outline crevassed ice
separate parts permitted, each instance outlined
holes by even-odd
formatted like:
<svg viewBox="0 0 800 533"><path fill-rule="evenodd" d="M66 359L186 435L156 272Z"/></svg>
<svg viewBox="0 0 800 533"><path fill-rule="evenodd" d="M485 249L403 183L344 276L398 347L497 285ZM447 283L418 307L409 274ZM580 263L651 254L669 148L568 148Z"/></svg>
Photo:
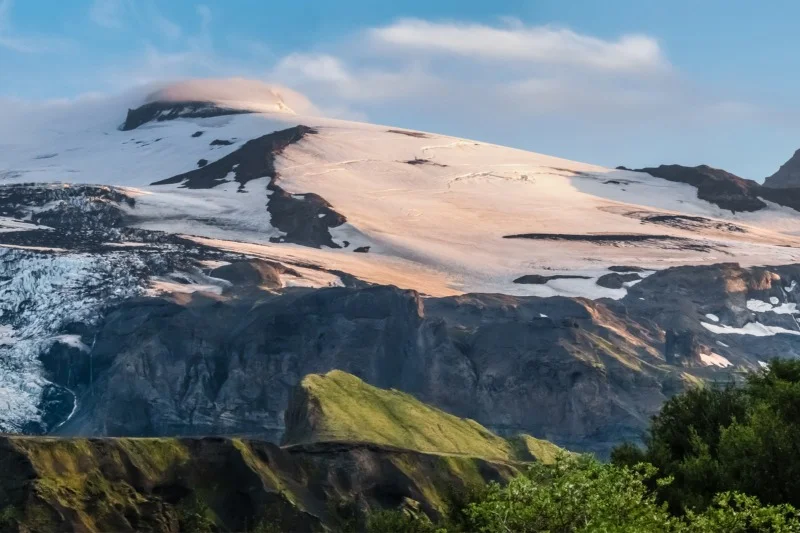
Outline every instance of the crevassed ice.
<svg viewBox="0 0 800 533"><path fill-rule="evenodd" d="M114 252L100 256L84 254L51 254L0 247L0 279L8 280L0 284L0 392L0 432L17 432L25 422L41 420L38 406L43 388L47 385L38 356L46 348L56 340L69 343L80 342L77 338L58 337L57 333L69 322L91 323L98 319L101 307L115 299L134 296L142 290L140 280L136 275L138 257L122 252Z"/></svg>

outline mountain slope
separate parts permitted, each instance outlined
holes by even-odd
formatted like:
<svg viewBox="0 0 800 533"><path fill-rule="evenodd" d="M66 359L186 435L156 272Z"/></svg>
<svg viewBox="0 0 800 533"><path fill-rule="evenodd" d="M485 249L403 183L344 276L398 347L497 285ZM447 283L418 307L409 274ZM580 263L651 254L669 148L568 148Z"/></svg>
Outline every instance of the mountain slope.
<svg viewBox="0 0 800 533"><path fill-rule="evenodd" d="M502 436L528 432L566 446L603 452L621 439L636 439L665 398L703 380L729 381L774 356L800 356L798 316L798 189L770 189L710 167L654 167L642 172L606 168L437 134L317 117L308 104L273 89L238 92L239 83L196 83L168 88L136 103L100 102L48 107L45 115L24 117L0 135L0 430L41 434L138 436L236 434L281 441L290 392L304 375L338 369L359 374L368 384L402 391L462 418L470 418Z"/></svg>
<svg viewBox="0 0 800 533"><path fill-rule="evenodd" d="M216 239L217 246L274 260L303 261L350 273L376 283L389 283L436 296L468 292L500 292L520 295L621 297L625 291L596 285L608 266L635 263L654 270L666 266L736 260L746 265L790 263L798 258L790 248L800 227L794 212L768 207L750 213L705 201L689 183L673 183L645 174L599 167L493 145L432 134L282 112L264 113L227 108L232 98L207 103L217 116L200 117L184 111L185 101L161 100L162 114L127 132L115 129L123 117L91 128L85 119L60 122L53 133L38 131L28 144L25 136L10 138L2 166L6 182L69 180L129 187L126 192L137 200L135 207L125 209L131 226ZM271 148L255 141L267 135L304 127L316 131ZM557 279L538 285L515 284L512 280L531 275L573 274L584 278ZM537 243L502 238L517 234L538 234ZM683 223L685 216L700 221L688 228ZM177 94L189 100L193 93L183 90ZM368 253L352 256L355 249Z"/></svg>

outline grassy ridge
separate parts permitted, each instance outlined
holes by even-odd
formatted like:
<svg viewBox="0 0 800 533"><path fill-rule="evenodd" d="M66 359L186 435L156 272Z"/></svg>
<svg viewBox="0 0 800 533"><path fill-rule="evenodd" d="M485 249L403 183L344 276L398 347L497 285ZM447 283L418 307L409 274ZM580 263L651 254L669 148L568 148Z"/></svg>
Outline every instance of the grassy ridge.
<svg viewBox="0 0 800 533"><path fill-rule="evenodd" d="M460 418L423 403L410 395L393 389L387 390L374 387L345 372L334 370L324 375L310 374L301 381L299 394L293 399L294 416L302 420L294 427L287 427L287 444L332 441L361 441L432 453L459 454L493 459L552 462L559 448L552 444L526 435L515 437L512 442L498 436L473 420Z"/></svg>

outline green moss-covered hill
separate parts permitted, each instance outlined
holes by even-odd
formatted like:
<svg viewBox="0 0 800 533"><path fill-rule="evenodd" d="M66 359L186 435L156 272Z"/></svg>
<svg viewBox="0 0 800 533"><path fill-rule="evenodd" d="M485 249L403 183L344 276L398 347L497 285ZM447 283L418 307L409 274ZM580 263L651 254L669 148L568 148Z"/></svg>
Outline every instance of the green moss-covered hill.
<svg viewBox="0 0 800 533"><path fill-rule="evenodd" d="M347 530L355 524L362 524L370 511L412 505L433 517L447 510L452 495L491 480L504 481L518 472L515 465L471 457L428 454L364 444L321 443L284 449L266 442L223 438L183 439L59 439L40 437L0 437L0 531L50 532L63 531L105 532L110 531L300 531Z"/></svg>
<svg viewBox="0 0 800 533"><path fill-rule="evenodd" d="M432 453L459 454L501 460L511 460L551 462L560 449L551 443L524 434L509 440L496 435L475 421L457 417L419 401L411 395L393 389L387 390L371 386L353 375L335 370L324 375L310 374L303 379L291 399L286 416L286 432L283 444L301 444L315 442L367 442Z"/></svg>
<svg viewBox="0 0 800 533"><path fill-rule="evenodd" d="M522 461L551 461L559 449L548 442L522 436L506 441L473 421L460 419L424 404L401 392L380 390L340 371L308 376L294 394L287 415L287 444L283 448L267 442L233 438L106 438L100 439L0 436L0 531L48 532L59 531L196 531L312 531L360 529L372 511L405 507L435 517L447 512L459 496L491 481L505 481L518 474Z"/></svg>

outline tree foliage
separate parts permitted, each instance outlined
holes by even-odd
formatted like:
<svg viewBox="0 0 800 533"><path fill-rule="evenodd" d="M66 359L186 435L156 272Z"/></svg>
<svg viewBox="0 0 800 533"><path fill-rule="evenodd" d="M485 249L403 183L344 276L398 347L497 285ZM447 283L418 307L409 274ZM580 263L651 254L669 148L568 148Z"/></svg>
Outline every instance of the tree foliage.
<svg viewBox="0 0 800 533"><path fill-rule="evenodd" d="M600 463L594 457L561 455L553 465L536 464L504 486L492 484L474 501L453 510L436 524L426 516L402 511L380 511L369 517L368 532L436 533L480 532L485 533L579 533L602 532L627 533L657 532L678 533L800 533L800 521L797 510L788 505L762 506L757 498L736 492L728 492L717 494L703 512L689 511L682 517L669 513L666 503L659 503L650 486L665 487L671 485L672 479L656 478L656 468L643 463L633 468Z"/></svg>
<svg viewBox="0 0 800 533"><path fill-rule="evenodd" d="M751 375L743 387L708 388L696 389L671 399L653 420L644 451L627 444L612 452L612 461L619 466L647 462L658 468L660 475L672 477L675 482L658 490L660 498L668 503L672 512L681 513L688 509L703 510L711 504L719 492L736 491L756 497L763 503L800 505L800 361L775 360L761 373Z"/></svg>

